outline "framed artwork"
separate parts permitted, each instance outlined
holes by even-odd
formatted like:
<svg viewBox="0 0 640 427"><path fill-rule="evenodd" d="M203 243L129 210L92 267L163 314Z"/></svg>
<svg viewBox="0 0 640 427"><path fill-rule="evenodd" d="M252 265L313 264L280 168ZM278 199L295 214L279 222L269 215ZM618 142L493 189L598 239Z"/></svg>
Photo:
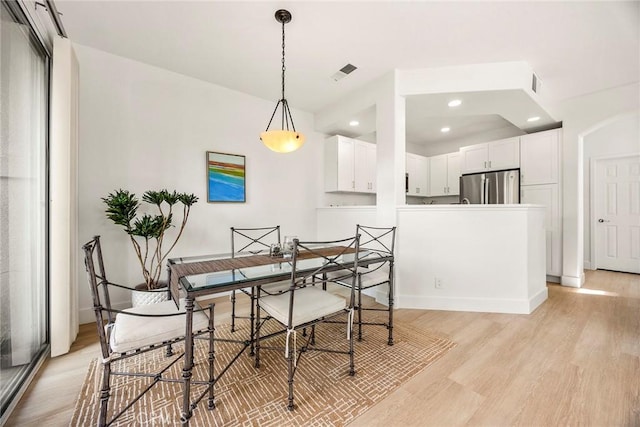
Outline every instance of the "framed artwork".
<svg viewBox="0 0 640 427"><path fill-rule="evenodd" d="M213 152L207 151L207 201L211 203L218 202L246 202L245 156L232 154Z"/></svg>

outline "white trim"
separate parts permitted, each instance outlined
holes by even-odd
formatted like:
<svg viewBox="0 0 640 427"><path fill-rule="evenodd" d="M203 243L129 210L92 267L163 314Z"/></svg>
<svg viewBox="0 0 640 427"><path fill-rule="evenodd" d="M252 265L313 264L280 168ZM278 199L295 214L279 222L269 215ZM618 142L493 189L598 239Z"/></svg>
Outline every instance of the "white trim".
<svg viewBox="0 0 640 427"><path fill-rule="evenodd" d="M616 159L627 159L625 158L640 156L640 152L602 156L591 157L589 162L590 185L589 193L590 203L590 218L588 218L590 226L590 240L589 244L590 248L590 262L584 261L584 269L589 269L596 270L598 266L596 251L596 221L597 221L595 213L596 185L596 178L597 174L595 173L598 162ZM589 265L587 268L587 262Z"/></svg>
<svg viewBox="0 0 640 427"><path fill-rule="evenodd" d="M580 277L568 276L564 276L564 274L561 278L561 285L570 287L579 288L583 285L585 281L585 277L584 272L582 272Z"/></svg>
<svg viewBox="0 0 640 427"><path fill-rule="evenodd" d="M453 311L483 312L494 313L525 314L530 314L548 298L548 291L546 287L534 296L527 299L482 298L419 296L421 295L398 295L398 301L403 301L397 305L406 309L419 309Z"/></svg>

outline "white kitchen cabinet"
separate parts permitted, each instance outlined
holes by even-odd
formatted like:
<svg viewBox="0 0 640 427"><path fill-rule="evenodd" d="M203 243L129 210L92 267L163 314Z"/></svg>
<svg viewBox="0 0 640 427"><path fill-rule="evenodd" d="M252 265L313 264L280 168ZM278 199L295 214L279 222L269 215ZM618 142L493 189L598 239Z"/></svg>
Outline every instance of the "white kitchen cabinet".
<svg viewBox="0 0 640 427"><path fill-rule="evenodd" d="M521 203L543 205L546 209L545 221L546 237L546 269L547 275L560 277L562 274L562 240L559 189L559 184L543 184L541 185L529 185L521 187Z"/></svg>
<svg viewBox="0 0 640 427"><path fill-rule="evenodd" d="M462 147L459 149L461 160L460 159L461 173L470 173L481 172L487 170L488 152L488 142L471 146Z"/></svg>
<svg viewBox="0 0 640 427"><path fill-rule="evenodd" d="M376 165L376 145L343 136L337 135L325 140L324 152L325 186L325 192L352 192L375 193Z"/></svg>
<svg viewBox="0 0 640 427"><path fill-rule="evenodd" d="M414 196L428 196L429 182L428 183L429 175L429 158L415 154L407 153L406 158L407 188L407 195Z"/></svg>
<svg viewBox="0 0 640 427"><path fill-rule="evenodd" d="M532 185L558 183L559 161L559 152L560 128L547 131L534 133L522 136L520 140L521 185Z"/></svg>
<svg viewBox="0 0 640 427"><path fill-rule="evenodd" d="M449 153L429 158L429 196L435 196L458 195L459 191L460 163L460 153Z"/></svg>
<svg viewBox="0 0 640 427"><path fill-rule="evenodd" d="M462 174L496 170L512 169L520 167L520 137L514 137L460 148L460 168Z"/></svg>
<svg viewBox="0 0 640 427"><path fill-rule="evenodd" d="M355 140L354 176L355 186L355 192L371 193L375 193L376 189L377 148L375 144L368 143L363 141Z"/></svg>
<svg viewBox="0 0 640 427"><path fill-rule="evenodd" d="M448 190L447 195L459 195L460 191L460 178L461 174L460 163L460 156L459 152L457 153L449 153L447 159Z"/></svg>

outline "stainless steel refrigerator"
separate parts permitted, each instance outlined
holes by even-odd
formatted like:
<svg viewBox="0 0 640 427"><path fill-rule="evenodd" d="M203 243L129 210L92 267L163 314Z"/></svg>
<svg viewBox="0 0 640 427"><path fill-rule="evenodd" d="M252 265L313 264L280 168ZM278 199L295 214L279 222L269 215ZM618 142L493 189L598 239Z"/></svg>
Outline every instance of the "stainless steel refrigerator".
<svg viewBox="0 0 640 427"><path fill-rule="evenodd" d="M487 172L462 175L460 178L460 203L479 204L520 204L520 173L519 169L508 170L493 172Z"/></svg>

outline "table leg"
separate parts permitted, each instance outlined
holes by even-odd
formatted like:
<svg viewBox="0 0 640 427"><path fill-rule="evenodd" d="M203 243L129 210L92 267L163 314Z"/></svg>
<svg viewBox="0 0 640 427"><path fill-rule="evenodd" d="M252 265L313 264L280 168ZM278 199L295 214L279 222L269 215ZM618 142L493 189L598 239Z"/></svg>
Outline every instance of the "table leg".
<svg viewBox="0 0 640 427"><path fill-rule="evenodd" d="M252 286L251 288L250 305L251 303L250 312L250 356L255 356L255 344L254 346L255 338L255 307L257 303L256 292L255 287Z"/></svg>
<svg viewBox="0 0 640 427"><path fill-rule="evenodd" d="M192 327L194 303L194 298L189 296L185 298L186 323L185 340L185 348L184 365L182 373L183 383L183 407L181 419L182 425L189 425L189 419L191 418L192 414L190 398L190 391L193 363L193 349L194 345L193 340Z"/></svg>
<svg viewBox="0 0 640 427"><path fill-rule="evenodd" d="M215 349L214 342L215 344L214 335L215 331L214 320L214 305L212 302L209 306L209 390L208 409L211 410L215 408L214 393L215 376L214 375Z"/></svg>

